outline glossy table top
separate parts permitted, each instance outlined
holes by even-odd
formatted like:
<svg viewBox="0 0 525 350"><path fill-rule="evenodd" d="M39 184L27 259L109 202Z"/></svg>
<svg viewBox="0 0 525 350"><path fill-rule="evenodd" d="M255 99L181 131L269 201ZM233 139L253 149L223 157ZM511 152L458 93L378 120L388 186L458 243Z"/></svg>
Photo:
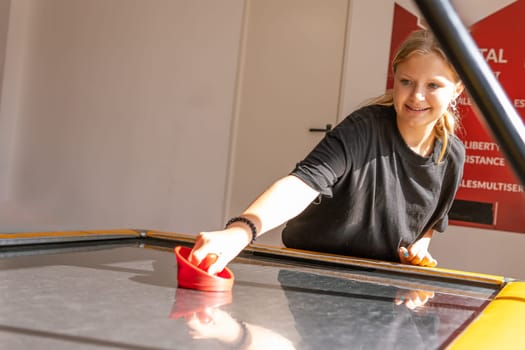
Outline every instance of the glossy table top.
<svg viewBox="0 0 525 350"><path fill-rule="evenodd" d="M371 349L426 349L443 348L480 313L500 287L488 284L454 281L443 278L419 276L366 268L324 264L254 253L244 253L228 266L236 276L233 291L225 293L201 292L177 287L176 262L172 247L182 243L135 239L117 241L74 243L13 247L0 251L0 298L2 305L0 316L0 344L9 349L113 349L340 349L344 348Z"/></svg>

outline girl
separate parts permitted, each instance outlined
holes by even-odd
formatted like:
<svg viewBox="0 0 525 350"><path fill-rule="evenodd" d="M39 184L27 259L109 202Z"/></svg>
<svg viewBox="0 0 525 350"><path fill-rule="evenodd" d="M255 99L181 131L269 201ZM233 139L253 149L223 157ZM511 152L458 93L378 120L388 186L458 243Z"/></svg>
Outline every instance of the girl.
<svg viewBox="0 0 525 350"><path fill-rule="evenodd" d="M400 47L392 62L394 82L393 89L354 112L333 129L291 173L273 184L263 193L239 216L231 219L223 231L201 232L197 237L190 259L196 265L210 254L217 254L217 260L209 268L209 274L220 271L259 235L287 222L283 235L283 242L287 247L391 261L424 266L434 266L438 263L427 250L434 230L443 232L448 224L448 212L461 179L465 154L464 146L454 134L456 125L455 102L463 90L462 83L434 37L429 31L421 30L412 33Z"/></svg>

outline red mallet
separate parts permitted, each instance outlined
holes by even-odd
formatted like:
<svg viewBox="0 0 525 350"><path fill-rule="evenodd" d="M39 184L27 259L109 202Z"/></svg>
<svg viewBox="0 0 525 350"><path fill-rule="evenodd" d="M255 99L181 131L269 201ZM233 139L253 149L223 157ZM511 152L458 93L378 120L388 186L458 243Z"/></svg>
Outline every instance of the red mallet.
<svg viewBox="0 0 525 350"><path fill-rule="evenodd" d="M210 265L217 259L217 255L208 255L197 267L189 262L189 256L191 252L191 248L180 246L174 248L177 261L178 277L178 286L180 287L205 291L211 291L218 292L229 291L233 288L234 277L233 272L227 268L214 275L208 273L207 271Z"/></svg>

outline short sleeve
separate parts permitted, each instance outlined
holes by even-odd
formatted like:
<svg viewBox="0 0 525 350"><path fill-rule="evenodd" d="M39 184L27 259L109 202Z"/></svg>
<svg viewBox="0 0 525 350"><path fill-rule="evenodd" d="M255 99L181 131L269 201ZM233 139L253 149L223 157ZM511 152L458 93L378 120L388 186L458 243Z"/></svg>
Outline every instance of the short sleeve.
<svg viewBox="0 0 525 350"><path fill-rule="evenodd" d="M347 160L345 152L345 148L341 139L342 131L340 127L329 132L313 150L308 154L306 158L297 164L291 174L298 177L311 187L327 197L332 197L332 186L336 183L338 179L344 172L346 168Z"/></svg>

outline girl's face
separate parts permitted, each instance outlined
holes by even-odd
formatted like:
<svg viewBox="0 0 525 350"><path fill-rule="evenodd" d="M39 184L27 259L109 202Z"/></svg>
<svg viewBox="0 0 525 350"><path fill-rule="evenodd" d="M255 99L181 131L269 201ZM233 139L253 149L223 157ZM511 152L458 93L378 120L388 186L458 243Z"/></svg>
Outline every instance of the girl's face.
<svg viewBox="0 0 525 350"><path fill-rule="evenodd" d="M414 54L410 56L404 61L398 64L394 77L393 94L394 105L397 115L397 121L399 126L405 128L433 128L436 122L443 114L447 109L452 99L456 98L462 91L462 85L455 81L455 76L445 61L436 54L433 53L429 54Z"/></svg>

